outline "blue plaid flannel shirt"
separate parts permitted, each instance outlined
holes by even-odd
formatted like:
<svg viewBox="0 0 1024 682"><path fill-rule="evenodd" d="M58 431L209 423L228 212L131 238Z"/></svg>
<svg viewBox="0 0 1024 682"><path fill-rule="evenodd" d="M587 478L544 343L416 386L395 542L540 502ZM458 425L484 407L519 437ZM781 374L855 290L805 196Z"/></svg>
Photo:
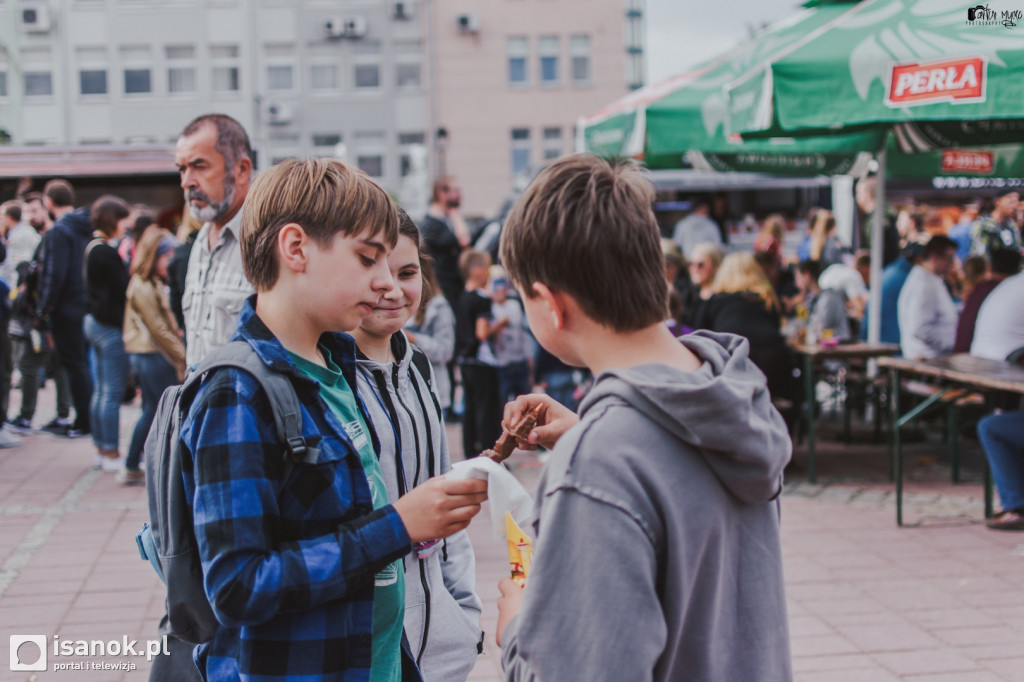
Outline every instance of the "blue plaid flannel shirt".
<svg viewBox="0 0 1024 682"><path fill-rule="evenodd" d="M411 541L395 508L389 505L374 512L370 490L358 455L343 427L319 395L318 384L302 375L290 361L283 347L254 312L255 295L245 303L233 340L246 340L268 366L291 377L302 406L303 432L308 444L320 450L317 464L297 464L285 482L282 446L277 437L268 398L249 374L228 368L213 373L199 389L179 435L190 456L183 463L186 490L193 503L193 516L207 595L222 629L195 651L196 663L207 680L284 681L369 680L371 660L374 574L411 550ZM321 339L343 370L350 386L355 387L355 342L346 334L325 334ZM419 679L404 643L406 678Z"/></svg>

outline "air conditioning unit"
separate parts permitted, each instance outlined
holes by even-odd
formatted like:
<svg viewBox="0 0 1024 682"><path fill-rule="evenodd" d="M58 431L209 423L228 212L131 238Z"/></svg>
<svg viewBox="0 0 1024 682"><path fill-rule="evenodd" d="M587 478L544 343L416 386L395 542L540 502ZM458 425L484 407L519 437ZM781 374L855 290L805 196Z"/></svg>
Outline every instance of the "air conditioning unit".
<svg viewBox="0 0 1024 682"><path fill-rule="evenodd" d="M284 125L290 123L292 119L292 111L289 106L281 103L271 102L266 105L265 109L268 122L272 125Z"/></svg>
<svg viewBox="0 0 1024 682"><path fill-rule="evenodd" d="M367 30L367 21L365 17L358 16L347 18L331 18L325 21L324 26L324 31L329 38L348 38L353 39L365 37Z"/></svg>
<svg viewBox="0 0 1024 682"><path fill-rule="evenodd" d="M456 25L460 33L470 33L475 34L479 32L480 28L480 20L478 15L474 13L462 13L456 16Z"/></svg>
<svg viewBox="0 0 1024 682"><path fill-rule="evenodd" d="M409 20L413 18L414 14L414 3L408 0L400 1L392 3L392 18L396 20Z"/></svg>
<svg viewBox="0 0 1024 682"><path fill-rule="evenodd" d="M51 16L49 4L43 1L35 1L33 2L22 2L18 8L19 22L22 31L28 33L45 33L51 31Z"/></svg>

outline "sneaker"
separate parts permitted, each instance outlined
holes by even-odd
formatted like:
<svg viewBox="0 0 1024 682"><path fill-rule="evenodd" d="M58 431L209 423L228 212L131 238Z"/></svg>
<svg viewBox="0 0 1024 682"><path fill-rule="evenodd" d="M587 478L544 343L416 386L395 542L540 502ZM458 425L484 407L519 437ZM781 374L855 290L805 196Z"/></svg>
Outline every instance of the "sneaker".
<svg viewBox="0 0 1024 682"><path fill-rule="evenodd" d="M0 448L16 447L22 444L22 440L20 436L16 435L8 429L6 425L0 428Z"/></svg>
<svg viewBox="0 0 1024 682"><path fill-rule="evenodd" d="M7 426L10 430L18 434L25 435L29 435L34 432L30 420L20 417L8 421Z"/></svg>
<svg viewBox="0 0 1024 682"><path fill-rule="evenodd" d="M117 477L117 481L123 486L141 485L145 483L145 472L139 469L131 470L125 468L118 472Z"/></svg>
<svg viewBox="0 0 1024 682"><path fill-rule="evenodd" d="M71 427L70 421L59 418L56 418L39 429L52 435L66 436L68 431Z"/></svg>
<svg viewBox="0 0 1024 682"><path fill-rule="evenodd" d="M101 460L98 467L105 473L117 473L123 470L125 461L124 457L111 458L100 455L97 459Z"/></svg>
<svg viewBox="0 0 1024 682"><path fill-rule="evenodd" d="M62 434L57 434L68 438L73 439L85 436L90 435L91 431L89 429L69 426L66 431Z"/></svg>

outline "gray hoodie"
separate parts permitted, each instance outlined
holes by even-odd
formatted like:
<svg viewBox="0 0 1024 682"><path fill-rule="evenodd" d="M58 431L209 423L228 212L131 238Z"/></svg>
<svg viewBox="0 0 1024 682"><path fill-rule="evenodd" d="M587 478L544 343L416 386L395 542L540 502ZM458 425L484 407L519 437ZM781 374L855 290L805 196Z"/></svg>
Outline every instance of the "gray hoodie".
<svg viewBox="0 0 1024 682"><path fill-rule="evenodd" d="M523 610L503 634L503 663L507 680L667 681L770 682L792 679L779 532L779 494L792 447L782 418L771 405L763 374L748 359L748 341L734 335L699 332L679 339L704 362L696 373L654 364L602 373L580 408L581 422L559 440L541 478L536 503L537 542Z"/></svg>
<svg viewBox="0 0 1024 682"><path fill-rule="evenodd" d="M474 665L482 635L479 625L482 603L475 593L475 559L468 535L462 531L446 539L426 560L419 560L415 551L405 556L406 584L405 630L425 682L455 682L466 679ZM391 501L431 477L449 471L450 463L445 429L427 381L412 362L413 352L403 333L392 335L392 348L398 363L381 364L368 359L360 352L357 361L358 392L367 408L372 428L380 441L380 464Z"/></svg>

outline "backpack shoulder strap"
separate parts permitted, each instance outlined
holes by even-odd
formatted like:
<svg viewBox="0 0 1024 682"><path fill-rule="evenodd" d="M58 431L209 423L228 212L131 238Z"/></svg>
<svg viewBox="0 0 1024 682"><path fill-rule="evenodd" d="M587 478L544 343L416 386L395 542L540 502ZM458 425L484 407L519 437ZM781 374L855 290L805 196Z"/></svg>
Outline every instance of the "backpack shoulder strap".
<svg viewBox="0 0 1024 682"><path fill-rule="evenodd" d="M293 384L286 376L267 367L246 341L233 341L212 351L199 363L186 381L187 386L194 375L200 382L213 371L222 368L234 368L246 372L256 380L267 394L271 405L278 437L288 450L287 462L291 465L297 462L315 463L319 456L319 450L308 445L302 434L302 422L301 407ZM290 467L286 471L286 479Z"/></svg>
<svg viewBox="0 0 1024 682"><path fill-rule="evenodd" d="M429 360L423 351L415 345L412 345L412 363L423 379L426 384L439 419L442 419L442 412L432 379L432 369Z"/></svg>

